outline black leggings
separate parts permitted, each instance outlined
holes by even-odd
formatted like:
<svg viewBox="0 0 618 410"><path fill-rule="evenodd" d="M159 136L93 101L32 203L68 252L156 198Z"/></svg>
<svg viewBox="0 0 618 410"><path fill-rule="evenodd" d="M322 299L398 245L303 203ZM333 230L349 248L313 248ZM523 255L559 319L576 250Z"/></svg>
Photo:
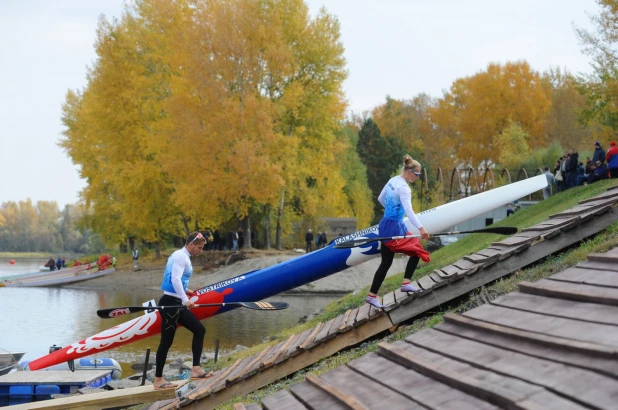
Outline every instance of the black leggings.
<svg viewBox="0 0 618 410"><path fill-rule="evenodd" d="M381 263L376 272L370 289L370 293L377 294L378 291L385 278L388 271L392 264L395 253L382 243L381 245ZM405 279L411 279L419 262L420 258L417 256L411 256L407 264L404 276Z"/></svg>
<svg viewBox="0 0 618 410"><path fill-rule="evenodd" d="M163 369L166 361L168 352L173 342L178 324L183 326L193 333L192 347L193 359L193 366L199 366L202 352L205 333L205 329L202 324L189 309L173 309L169 310L160 310L162 318L160 344L157 350L156 357L156 366L155 377L162 377L163 373ZM159 301L159 306L181 305L181 299L167 295L163 295Z"/></svg>

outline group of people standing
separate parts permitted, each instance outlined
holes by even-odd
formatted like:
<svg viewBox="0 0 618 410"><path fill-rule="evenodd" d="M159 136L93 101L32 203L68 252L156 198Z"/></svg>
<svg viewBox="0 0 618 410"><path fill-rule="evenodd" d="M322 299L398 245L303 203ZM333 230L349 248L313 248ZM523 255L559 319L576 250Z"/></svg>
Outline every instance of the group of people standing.
<svg viewBox="0 0 618 410"><path fill-rule="evenodd" d="M324 247L328 244L327 231L318 231L317 237L315 239L316 249L320 249ZM314 235L310 227L305 235L306 249L306 253L310 253L313 249Z"/></svg>
<svg viewBox="0 0 618 410"><path fill-rule="evenodd" d="M67 258L58 256L58 257L55 261L52 256L44 266L49 268L50 272L56 270L61 270L61 269L66 267L66 259Z"/></svg>
<svg viewBox="0 0 618 410"><path fill-rule="evenodd" d="M568 151L564 152L563 156L556 161L553 172L553 181L548 175L548 183L551 184L555 183L557 193L573 187L592 183L609 178L618 178L618 148L615 142L611 140L610 147L606 153L599 141L594 143L594 152L592 158L586 157L585 162L580 162L578 153L571 149ZM545 170L546 175L550 174L547 166ZM547 197L544 191L544 197Z"/></svg>

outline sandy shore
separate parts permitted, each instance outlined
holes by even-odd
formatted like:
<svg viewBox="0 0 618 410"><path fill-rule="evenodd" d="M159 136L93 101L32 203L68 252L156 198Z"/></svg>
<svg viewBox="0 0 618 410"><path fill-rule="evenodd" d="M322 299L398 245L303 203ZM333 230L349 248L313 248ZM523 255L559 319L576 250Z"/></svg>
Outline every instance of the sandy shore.
<svg viewBox="0 0 618 410"><path fill-rule="evenodd" d="M124 292L134 292L144 290L159 290L167 258L161 258L160 262L144 264L140 264L140 270L134 271L132 266L117 266L117 271L102 277L66 286L71 288L90 289L120 290ZM247 259L219 268L212 267L206 270L202 270L196 267L199 263L194 262L194 273L191 279L190 288L197 289L236 276L258 269L262 269L299 256L299 253L283 252L276 255L261 256L251 255ZM380 261L378 257L367 262L314 282L294 289L293 292L312 293L348 293L369 286ZM395 259L389 271L388 276L403 272L408 258L403 256Z"/></svg>

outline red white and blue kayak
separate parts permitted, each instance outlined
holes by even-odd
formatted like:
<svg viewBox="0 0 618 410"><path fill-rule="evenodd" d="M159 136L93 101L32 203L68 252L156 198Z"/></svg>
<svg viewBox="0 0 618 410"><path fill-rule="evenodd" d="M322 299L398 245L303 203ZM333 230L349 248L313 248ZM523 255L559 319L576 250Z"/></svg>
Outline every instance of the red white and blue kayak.
<svg viewBox="0 0 618 410"><path fill-rule="evenodd" d="M378 241L356 248L335 248L334 244L355 239L376 237L378 233L378 225L335 239L326 247L264 269L254 271L207 286L196 291L196 295L190 298L199 304L258 301L323 278L376 257L380 254L380 242ZM547 187L547 180L544 174L443 205L417 214L418 218L429 233L435 233L443 231L465 221ZM139 317L67 346L61 349L30 362L29 366L32 371L75 359L91 355L156 335L160 332L161 320L160 312L156 311ZM233 306L197 308L191 311L201 320L234 309ZM414 234L419 232L406 220L409 231Z"/></svg>

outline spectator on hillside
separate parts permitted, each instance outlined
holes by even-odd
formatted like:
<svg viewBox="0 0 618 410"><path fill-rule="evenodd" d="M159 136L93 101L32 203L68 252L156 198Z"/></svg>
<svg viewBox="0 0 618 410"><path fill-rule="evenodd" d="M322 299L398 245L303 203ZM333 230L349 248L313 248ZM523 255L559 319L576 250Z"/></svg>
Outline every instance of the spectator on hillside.
<svg viewBox="0 0 618 410"><path fill-rule="evenodd" d="M587 176L582 162L581 161L578 165L577 169L576 186L586 185L585 184L587 180Z"/></svg>
<svg viewBox="0 0 618 410"><path fill-rule="evenodd" d="M564 190L563 185L563 177L561 169L561 164L562 162L560 157L555 163L554 170L554 175L556 186L556 192L559 193L563 191Z"/></svg>
<svg viewBox="0 0 618 410"><path fill-rule="evenodd" d="M515 210L512 203L509 203L507 206L506 216L508 217L516 212L515 211Z"/></svg>
<svg viewBox="0 0 618 410"><path fill-rule="evenodd" d="M608 171L607 164L600 162L602 161L597 161L595 170L594 171L593 181L591 182L595 182L601 180L608 179Z"/></svg>
<svg viewBox="0 0 618 410"><path fill-rule="evenodd" d="M555 182L555 178L553 174L549 171L549 167L545 166L545 177L546 175L548 185L543 190L543 195L544 199L548 199L552 194L552 188Z"/></svg>
<svg viewBox="0 0 618 410"><path fill-rule="evenodd" d="M592 161L595 165L597 161L605 162L606 153L598 141L594 143L594 151L592 159Z"/></svg>
<svg viewBox="0 0 618 410"><path fill-rule="evenodd" d="M322 248L328 245L327 232L328 231L324 231L322 234Z"/></svg>
<svg viewBox="0 0 618 410"><path fill-rule="evenodd" d="M312 247L314 238L314 236L312 232L312 229L308 229L308 230L305 236L306 248L306 253L310 253L312 251Z"/></svg>
<svg viewBox="0 0 618 410"><path fill-rule="evenodd" d="M57 270L61 270L62 266L62 260L60 256L59 256L56 261L56 268Z"/></svg>
<svg viewBox="0 0 618 410"><path fill-rule="evenodd" d="M49 267L50 272L55 270L55 262L53 258L54 257L50 257L50 258L46 264L46 265L44 266Z"/></svg>
<svg viewBox="0 0 618 410"><path fill-rule="evenodd" d="M565 168L567 176L566 181L567 179L567 187L570 188L576 186L577 177L578 157L578 153L573 150L575 149L569 149L569 157L566 164Z"/></svg>
<svg viewBox="0 0 618 410"><path fill-rule="evenodd" d="M611 178L618 178L618 148L613 140L606 154L607 167L608 167Z"/></svg>

